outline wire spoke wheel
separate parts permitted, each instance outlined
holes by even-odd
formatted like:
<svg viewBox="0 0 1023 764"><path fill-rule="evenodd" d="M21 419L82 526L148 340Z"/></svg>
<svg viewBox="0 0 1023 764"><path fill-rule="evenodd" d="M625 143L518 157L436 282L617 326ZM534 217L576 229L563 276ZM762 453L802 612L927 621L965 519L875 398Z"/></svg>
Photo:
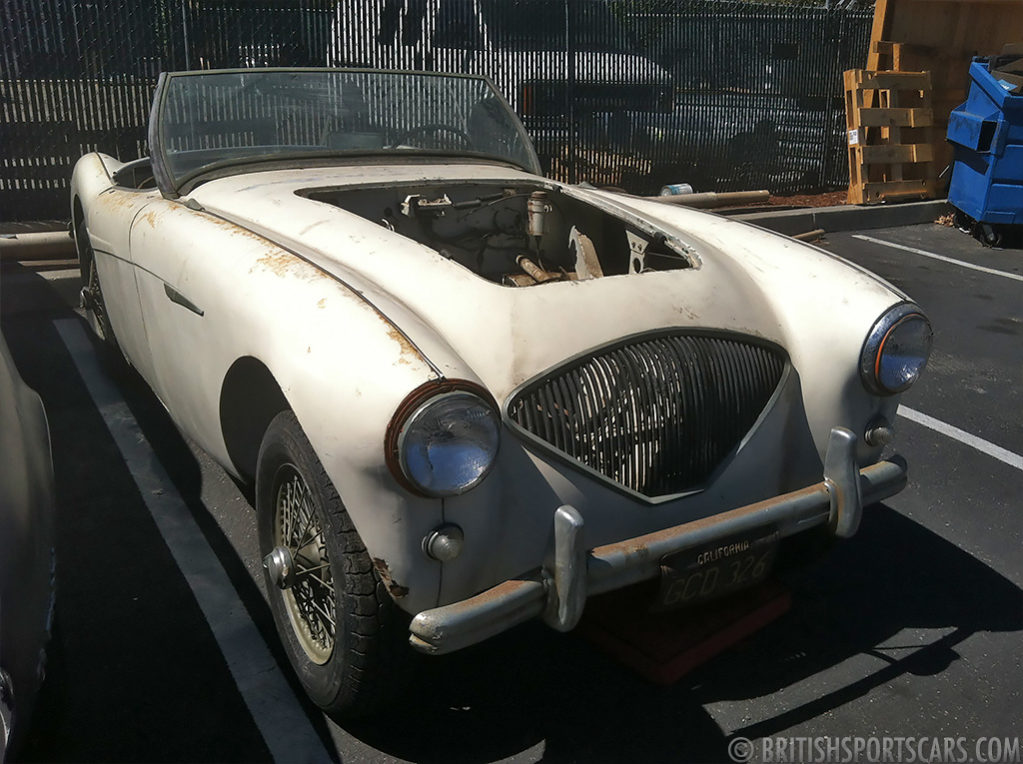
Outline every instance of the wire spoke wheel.
<svg viewBox="0 0 1023 764"><path fill-rule="evenodd" d="M294 568L294 584L283 592L284 603L299 643L311 661L319 665L326 664L334 651L337 622L336 604L337 598L324 533L313 505L308 486L296 467L291 464L284 464L278 470L274 495L274 545L286 548L290 553Z"/></svg>
<svg viewBox="0 0 1023 764"><path fill-rule="evenodd" d="M88 275L88 288L92 310L95 316L96 323L103 335L102 339L109 340L110 338L107 333L107 316L95 260L95 255L90 261Z"/></svg>
<svg viewBox="0 0 1023 764"><path fill-rule="evenodd" d="M82 276L83 280L82 297L82 306L87 309L90 324L94 331L107 347L116 350L118 346L109 317L104 298L96 260L96 256L87 236L84 232L79 235L78 244L79 257L83 264Z"/></svg>
<svg viewBox="0 0 1023 764"><path fill-rule="evenodd" d="M270 607L283 648L299 682L314 703L334 718L368 715L399 694L407 682L405 671L409 665L408 618L393 601L334 486L292 411L284 410L273 417L263 437L257 462L255 494L259 540Z"/></svg>

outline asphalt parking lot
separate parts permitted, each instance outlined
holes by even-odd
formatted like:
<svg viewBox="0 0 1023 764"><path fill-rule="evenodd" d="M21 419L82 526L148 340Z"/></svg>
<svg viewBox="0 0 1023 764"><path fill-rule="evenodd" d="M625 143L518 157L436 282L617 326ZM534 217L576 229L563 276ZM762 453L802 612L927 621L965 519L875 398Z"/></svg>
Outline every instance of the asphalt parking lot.
<svg viewBox="0 0 1023 764"><path fill-rule="evenodd" d="M480 646L441 658L424 659L400 706L382 718L339 727L306 702L288 674L263 594L251 506L233 482L202 453L183 440L146 386L126 366L99 357L76 312L78 273L66 265L4 263L0 283L3 331L24 379L43 396L49 416L58 493L59 621L49 675L25 761L536 761L728 761L729 741L742 738L882 736L1023 739L1023 514L1023 250L989 250L951 227L923 226L829 234L821 246L883 276L923 305L935 327L935 347L925 378L904 397L894 446L911 464L907 490L866 513L860 533L791 581L794 605L788 614L668 688L650 684L575 634L562 635L528 624Z"/></svg>

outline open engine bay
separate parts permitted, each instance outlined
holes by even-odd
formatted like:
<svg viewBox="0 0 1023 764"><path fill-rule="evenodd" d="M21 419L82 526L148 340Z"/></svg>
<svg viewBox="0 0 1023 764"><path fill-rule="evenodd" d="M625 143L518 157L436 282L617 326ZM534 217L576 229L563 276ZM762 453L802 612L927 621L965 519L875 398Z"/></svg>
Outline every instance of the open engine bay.
<svg viewBox="0 0 1023 764"><path fill-rule="evenodd" d="M556 186L524 185L510 186L480 183L452 186L432 185L398 188L320 189L307 191L303 195L344 209L427 246L490 281L514 288L546 283L687 268L694 266L688 254L659 233L643 231L613 214L561 192Z"/></svg>

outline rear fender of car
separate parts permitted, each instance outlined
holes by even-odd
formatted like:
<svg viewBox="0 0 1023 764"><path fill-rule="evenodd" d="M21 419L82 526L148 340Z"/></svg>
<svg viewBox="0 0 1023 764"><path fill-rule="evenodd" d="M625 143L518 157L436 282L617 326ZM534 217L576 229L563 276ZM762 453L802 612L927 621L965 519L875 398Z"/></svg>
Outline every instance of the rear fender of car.
<svg viewBox="0 0 1023 764"><path fill-rule="evenodd" d="M139 209L159 193L119 189L114 185L112 174L124 164L109 156L95 152L83 156L76 164L72 176L72 223L77 241L81 234L81 225L85 226L95 248L117 254L127 253L129 223Z"/></svg>
<svg viewBox="0 0 1023 764"><path fill-rule="evenodd" d="M147 378L151 377L151 360L138 305L135 276L130 259L129 232L133 219L160 195L156 190L142 191L115 186L111 177L124 164L106 155L94 153L83 156L76 164L72 180L72 223L79 253L82 284L86 285L90 266L90 258L94 258L111 324L121 350L135 368ZM86 249L86 240L92 246Z"/></svg>

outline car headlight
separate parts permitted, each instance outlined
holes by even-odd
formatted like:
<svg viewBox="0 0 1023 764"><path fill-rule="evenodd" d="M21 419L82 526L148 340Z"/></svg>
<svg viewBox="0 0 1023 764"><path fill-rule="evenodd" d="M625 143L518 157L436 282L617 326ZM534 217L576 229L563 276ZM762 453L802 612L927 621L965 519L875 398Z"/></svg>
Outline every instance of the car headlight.
<svg viewBox="0 0 1023 764"><path fill-rule="evenodd" d="M500 442L500 418L492 398L481 388L469 382L447 380L440 383L432 382L419 388L409 395L398 409L388 428L385 445L388 465L397 480L407 488L426 496L441 497L461 494L478 485L487 475L495 462Z"/></svg>
<svg viewBox="0 0 1023 764"><path fill-rule="evenodd" d="M932 329L930 323L917 306L909 303L903 303L890 309L878 319L864 343L860 363L860 375L867 389L878 395L892 395L906 390L916 381L926 365L932 347Z"/></svg>

